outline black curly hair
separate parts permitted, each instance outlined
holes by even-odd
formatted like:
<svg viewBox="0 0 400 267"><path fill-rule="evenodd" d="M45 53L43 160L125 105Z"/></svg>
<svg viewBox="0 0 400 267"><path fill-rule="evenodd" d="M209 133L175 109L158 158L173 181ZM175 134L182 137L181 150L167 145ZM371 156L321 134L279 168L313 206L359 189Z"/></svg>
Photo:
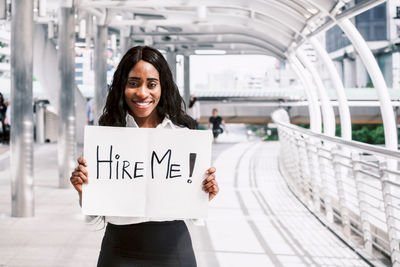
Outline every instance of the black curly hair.
<svg viewBox="0 0 400 267"><path fill-rule="evenodd" d="M195 129L195 124L193 119L186 114L186 107L182 97L180 96L178 88L173 79L173 76L167 62L163 56L158 50L148 46L135 46L127 51L121 60L114 74L113 79L103 112L99 119L99 125L104 126L126 126L126 116L128 107L125 101L124 93L128 78L128 74L138 61L143 60L153 65L157 70L160 77L161 93L161 97L157 107L158 114L162 119L167 115L174 124L192 129Z"/></svg>

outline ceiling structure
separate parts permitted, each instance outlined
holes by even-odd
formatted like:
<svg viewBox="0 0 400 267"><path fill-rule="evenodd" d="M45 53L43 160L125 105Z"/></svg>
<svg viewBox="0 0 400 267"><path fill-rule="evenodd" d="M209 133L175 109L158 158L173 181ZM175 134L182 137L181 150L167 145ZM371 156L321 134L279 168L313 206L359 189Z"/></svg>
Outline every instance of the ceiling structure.
<svg viewBox="0 0 400 267"><path fill-rule="evenodd" d="M74 0L78 15L78 20L87 18L89 14L94 15L97 24L103 24L128 34L131 38L132 44L136 42L149 44L158 48L190 54L199 49L225 50L229 53L238 54L261 54L273 56L281 60L285 60L292 49L306 41L308 37L328 29L335 24L336 19L350 18L385 1L379 0L365 0L354 6L348 6L348 0L219 0L125 0L121 1L113 0Z"/></svg>

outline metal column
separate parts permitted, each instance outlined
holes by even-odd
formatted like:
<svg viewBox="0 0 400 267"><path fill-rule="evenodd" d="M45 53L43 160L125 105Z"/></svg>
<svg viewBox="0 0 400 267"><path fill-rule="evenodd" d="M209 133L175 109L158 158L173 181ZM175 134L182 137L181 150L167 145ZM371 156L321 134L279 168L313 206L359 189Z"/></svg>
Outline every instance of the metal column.
<svg viewBox="0 0 400 267"><path fill-rule="evenodd" d="M60 7L60 15L59 19L60 23L58 42L58 68L61 85L59 94L60 114L58 140L58 158L59 180L59 188L66 188L70 187L70 183L69 178L75 166L76 144L75 140L76 132L76 127L75 123L76 119L75 110L75 69L75 23L74 8L68 7Z"/></svg>
<svg viewBox="0 0 400 267"><path fill-rule="evenodd" d="M105 105L107 94L108 96L107 73L107 52L106 48L107 40L107 30L108 30L106 25L97 25L97 31L95 41L95 50L94 61L95 79L94 116L94 121L96 125Z"/></svg>
<svg viewBox="0 0 400 267"><path fill-rule="evenodd" d="M383 122L385 138L385 144L387 148L396 150L398 149L397 132L393 109L387 87L380 69L371 51L368 47L365 41L354 25L347 19L338 22L338 24L345 33L359 54L370 76L376 90L380 103L380 108Z"/></svg>
<svg viewBox="0 0 400 267"><path fill-rule="evenodd" d="M184 98L186 106L188 106L190 99L190 57L189 55L185 55L184 58Z"/></svg>
<svg viewBox="0 0 400 267"><path fill-rule="evenodd" d="M12 126L11 131L11 196L12 200L11 215L14 217L29 217L34 216L34 199L33 176L33 117L32 94L33 58L33 1L29 0L12 0L12 7L11 36L11 119Z"/></svg>
<svg viewBox="0 0 400 267"><path fill-rule="evenodd" d="M328 72L329 72L331 81L335 89L338 101L339 108L339 112L341 128L341 137L347 140L352 140L352 130L350 112L347 99L345 93L343 84L339 75L331 59L325 49L324 50L319 42L315 37L311 37L309 40L312 45L327 68Z"/></svg>
<svg viewBox="0 0 400 267"><path fill-rule="evenodd" d="M174 52L167 52L167 61L171 70L173 77L173 78L176 84L176 62L177 64L176 59L177 54Z"/></svg>
<svg viewBox="0 0 400 267"><path fill-rule="evenodd" d="M128 29L124 28L120 30L120 45L121 57L131 48L130 41L130 29Z"/></svg>
<svg viewBox="0 0 400 267"><path fill-rule="evenodd" d="M317 97L314 90L313 91L311 80L300 61L293 55L289 56L289 61L293 67L292 68L302 83L307 96L308 105L309 109L310 125L310 129L314 132L321 133L321 112Z"/></svg>
<svg viewBox="0 0 400 267"><path fill-rule="evenodd" d="M296 50L296 54L299 59L310 73L315 84L321 103L322 116L324 128L324 134L331 136L335 136L335 127L336 123L335 121L335 117L332 105L326 91L326 89L318 73L315 68L311 63L304 53L301 48Z"/></svg>
<svg viewBox="0 0 400 267"><path fill-rule="evenodd" d="M45 142L45 127L46 101L41 100L35 103L36 110L36 142L40 144L46 143Z"/></svg>

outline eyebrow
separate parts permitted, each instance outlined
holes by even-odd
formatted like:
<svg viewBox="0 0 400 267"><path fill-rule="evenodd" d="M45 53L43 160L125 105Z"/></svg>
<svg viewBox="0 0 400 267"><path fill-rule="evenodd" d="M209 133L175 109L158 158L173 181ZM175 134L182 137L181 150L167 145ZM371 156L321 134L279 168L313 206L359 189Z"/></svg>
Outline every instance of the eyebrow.
<svg viewBox="0 0 400 267"><path fill-rule="evenodd" d="M138 77L128 77L128 80L136 80L140 81L142 79ZM156 78L147 78L147 81L158 81L158 79Z"/></svg>

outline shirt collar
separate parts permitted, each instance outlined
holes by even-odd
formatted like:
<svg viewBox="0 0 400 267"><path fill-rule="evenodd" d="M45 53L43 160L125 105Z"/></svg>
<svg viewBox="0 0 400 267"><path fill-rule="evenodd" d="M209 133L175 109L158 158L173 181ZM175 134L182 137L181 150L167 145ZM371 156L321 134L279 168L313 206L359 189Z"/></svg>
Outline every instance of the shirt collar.
<svg viewBox="0 0 400 267"><path fill-rule="evenodd" d="M156 128L166 128L173 129L178 128L178 127L174 125L172 121L168 118L168 115L166 115L163 120ZM128 127L139 128L139 127L134 118L128 113L127 112L126 119L126 127Z"/></svg>

